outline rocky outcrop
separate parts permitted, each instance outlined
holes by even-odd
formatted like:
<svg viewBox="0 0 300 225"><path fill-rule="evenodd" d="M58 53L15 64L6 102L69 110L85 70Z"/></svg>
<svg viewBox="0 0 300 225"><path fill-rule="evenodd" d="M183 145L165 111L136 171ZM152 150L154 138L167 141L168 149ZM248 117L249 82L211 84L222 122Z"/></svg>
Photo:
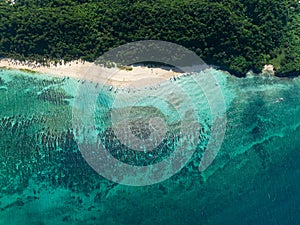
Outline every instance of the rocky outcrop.
<svg viewBox="0 0 300 225"><path fill-rule="evenodd" d="M273 65L269 64L267 66L266 64L262 70L262 74L269 75L270 75L274 76L275 74L275 69Z"/></svg>

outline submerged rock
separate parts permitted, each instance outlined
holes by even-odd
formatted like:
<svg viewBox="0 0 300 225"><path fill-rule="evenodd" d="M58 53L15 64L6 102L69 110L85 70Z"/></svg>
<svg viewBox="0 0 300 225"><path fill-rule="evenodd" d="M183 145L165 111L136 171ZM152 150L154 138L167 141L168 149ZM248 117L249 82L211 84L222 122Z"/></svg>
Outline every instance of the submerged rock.
<svg viewBox="0 0 300 225"><path fill-rule="evenodd" d="M43 91L39 94L38 98L44 101L48 101L58 105L61 104L68 104L67 98L68 99L73 98L73 97L69 95L61 88L55 88L51 87Z"/></svg>

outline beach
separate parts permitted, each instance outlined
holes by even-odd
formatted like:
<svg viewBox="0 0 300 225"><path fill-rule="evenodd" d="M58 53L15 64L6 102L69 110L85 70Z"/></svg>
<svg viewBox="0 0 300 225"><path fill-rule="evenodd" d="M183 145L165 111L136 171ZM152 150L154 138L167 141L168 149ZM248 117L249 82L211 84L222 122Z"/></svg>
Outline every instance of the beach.
<svg viewBox="0 0 300 225"><path fill-rule="evenodd" d="M81 80L85 80L117 87L125 87L148 86L156 85L166 80L174 80L182 74L174 71L169 67L149 67L143 64L131 66L127 66L123 68L109 68L89 62L78 60L60 64L49 63L47 66L34 62L22 62L12 59L0 59L0 68L13 69L29 71L61 77L67 77Z"/></svg>

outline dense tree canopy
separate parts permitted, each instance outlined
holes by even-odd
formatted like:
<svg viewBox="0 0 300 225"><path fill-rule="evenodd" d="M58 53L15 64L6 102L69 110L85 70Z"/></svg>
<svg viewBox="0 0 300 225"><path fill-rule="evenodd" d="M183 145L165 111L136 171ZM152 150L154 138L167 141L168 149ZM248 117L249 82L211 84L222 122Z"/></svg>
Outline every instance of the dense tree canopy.
<svg viewBox="0 0 300 225"><path fill-rule="evenodd" d="M41 60L45 58L55 60L63 59L68 60L81 58L85 60L92 61L111 48L130 42L140 40L163 40L180 44L194 51L207 62L217 65L240 74L244 73L251 69L255 71L261 70L262 66L267 63L273 63L278 72L282 73L300 70L300 40L299 33L300 15L298 2L294 0L283 0L279 1L269 0L154 0L141 0L137 1L119 0L15 0L15 4L1 0L0 7L0 55L23 59L33 58Z"/></svg>

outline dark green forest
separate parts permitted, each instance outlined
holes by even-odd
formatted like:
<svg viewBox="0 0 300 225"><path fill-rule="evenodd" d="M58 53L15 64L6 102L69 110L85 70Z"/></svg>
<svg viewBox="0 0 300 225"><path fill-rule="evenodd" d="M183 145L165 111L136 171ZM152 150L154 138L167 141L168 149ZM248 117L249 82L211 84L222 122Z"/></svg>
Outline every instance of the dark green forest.
<svg viewBox="0 0 300 225"><path fill-rule="evenodd" d="M138 0L134 1L124 0L15 0L15 4L1 0L0 7L0 57L10 57L22 60L67 60L80 59L92 61L110 49L132 41L145 40L161 40L180 44L195 52L209 64L217 65L238 75L244 74L250 70L257 72L261 70L264 64L271 63L275 66L278 75L286 75L300 70L300 4L295 0Z"/></svg>

